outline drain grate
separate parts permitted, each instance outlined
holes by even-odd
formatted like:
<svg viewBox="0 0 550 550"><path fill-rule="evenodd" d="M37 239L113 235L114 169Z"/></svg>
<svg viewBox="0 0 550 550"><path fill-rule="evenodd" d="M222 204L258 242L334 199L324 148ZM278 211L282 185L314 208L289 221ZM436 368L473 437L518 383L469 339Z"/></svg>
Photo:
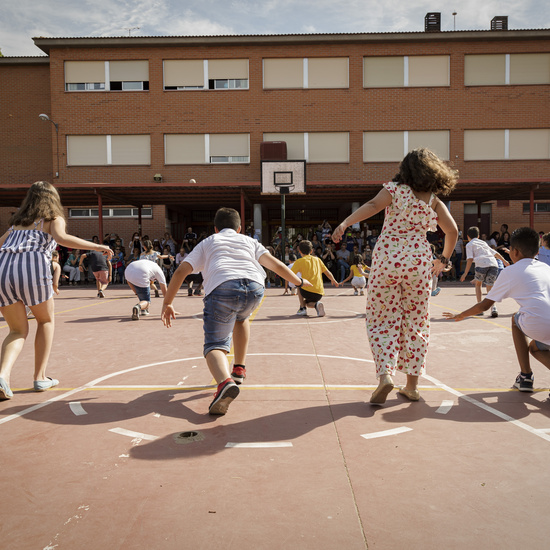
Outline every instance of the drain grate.
<svg viewBox="0 0 550 550"><path fill-rule="evenodd" d="M174 434L174 439L177 444L186 444L194 442L201 441L204 439L204 435L200 432L196 431L188 431L184 432Z"/></svg>

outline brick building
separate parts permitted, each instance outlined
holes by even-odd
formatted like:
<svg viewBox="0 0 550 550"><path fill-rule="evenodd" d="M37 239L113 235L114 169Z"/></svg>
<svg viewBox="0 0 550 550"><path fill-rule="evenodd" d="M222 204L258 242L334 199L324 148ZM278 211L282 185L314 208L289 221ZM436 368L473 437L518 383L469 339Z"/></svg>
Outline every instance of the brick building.
<svg viewBox="0 0 550 550"><path fill-rule="evenodd" d="M461 227L479 223L488 234L507 222L511 229L525 224L550 232L550 30L506 30L506 25L492 25L494 30L440 32L429 13L424 32L395 33L190 37L37 38L33 39L48 57L0 58L1 135L0 223L4 226L32 180L49 179L59 188L68 213L70 231L85 237L114 231L127 240L141 221L143 233L159 236L167 229L180 239L188 226L208 231L214 212L221 204L239 209L245 221L262 230L262 240L267 243L281 222L280 196L261 194L261 142L285 142L287 160L306 160L307 194L286 197L287 226L293 231L307 230L327 219L334 224L375 193L392 176L405 152L420 145L430 147L460 170L461 180L451 199L451 212ZM43 112L53 124L38 118Z"/></svg>

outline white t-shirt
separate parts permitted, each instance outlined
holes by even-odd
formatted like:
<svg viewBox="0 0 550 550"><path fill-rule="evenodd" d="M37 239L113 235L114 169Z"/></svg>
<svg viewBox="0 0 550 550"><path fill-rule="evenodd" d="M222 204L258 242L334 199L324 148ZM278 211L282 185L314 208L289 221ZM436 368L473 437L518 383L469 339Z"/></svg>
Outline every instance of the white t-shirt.
<svg viewBox="0 0 550 550"><path fill-rule="evenodd" d="M491 267L498 267L498 264L494 256L497 252L491 248L490 248L488 244L478 238L474 238L466 244L466 259L473 259L475 266L480 268Z"/></svg>
<svg viewBox="0 0 550 550"><path fill-rule="evenodd" d="M258 261L261 256L268 252L264 246L253 238L226 228L200 242L184 260L192 266L194 272L201 272L204 278L204 288L206 296L224 282L237 279L247 279L255 281L263 285L266 277L266 273Z"/></svg>
<svg viewBox="0 0 550 550"><path fill-rule="evenodd" d="M520 305L518 320L518 325L525 334L531 338L550 345L550 266L540 261L528 258L524 258L503 270L500 274L494 285L487 295L487 299L499 302L506 298L513 298Z"/></svg>
<svg viewBox="0 0 550 550"><path fill-rule="evenodd" d="M124 276L126 280L137 287L144 288L148 287L151 280L155 279L157 281L162 284L166 284L166 279L159 265L147 259L137 260L129 264L126 268Z"/></svg>

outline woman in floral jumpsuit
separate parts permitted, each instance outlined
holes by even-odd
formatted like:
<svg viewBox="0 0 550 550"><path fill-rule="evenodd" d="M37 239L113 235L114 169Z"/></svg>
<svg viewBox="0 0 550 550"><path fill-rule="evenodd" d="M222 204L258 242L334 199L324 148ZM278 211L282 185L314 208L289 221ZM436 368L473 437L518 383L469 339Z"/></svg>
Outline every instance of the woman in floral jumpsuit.
<svg viewBox="0 0 550 550"><path fill-rule="evenodd" d="M392 377L397 369L407 374L407 384L398 391L412 401L419 401L418 378L424 371L429 337L429 317L428 304L433 274L439 274L448 264L456 243L458 229L446 206L434 194L448 195L457 184L457 174L428 149L414 149L401 162L399 172L392 182L386 183L378 194L345 219L332 234L337 243L347 227L372 216L385 208L384 226L375 246L367 293L367 310L366 317L368 338L374 358L379 385L371 397L370 403L383 404L394 386ZM435 230L438 224L446 235L442 259L433 261L426 233Z"/></svg>

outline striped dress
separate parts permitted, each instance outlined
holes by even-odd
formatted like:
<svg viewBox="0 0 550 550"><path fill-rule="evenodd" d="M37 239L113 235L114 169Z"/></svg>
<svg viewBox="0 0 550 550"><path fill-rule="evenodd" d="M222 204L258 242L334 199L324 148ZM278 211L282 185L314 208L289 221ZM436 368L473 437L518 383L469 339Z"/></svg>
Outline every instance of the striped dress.
<svg viewBox="0 0 550 550"><path fill-rule="evenodd" d="M41 230L43 226L43 220L34 223L35 229L15 230L12 225L9 234L0 250L0 307L4 307L19 301L30 307L48 300L53 296L52 278L50 265L52 252L58 245L51 235Z"/></svg>

